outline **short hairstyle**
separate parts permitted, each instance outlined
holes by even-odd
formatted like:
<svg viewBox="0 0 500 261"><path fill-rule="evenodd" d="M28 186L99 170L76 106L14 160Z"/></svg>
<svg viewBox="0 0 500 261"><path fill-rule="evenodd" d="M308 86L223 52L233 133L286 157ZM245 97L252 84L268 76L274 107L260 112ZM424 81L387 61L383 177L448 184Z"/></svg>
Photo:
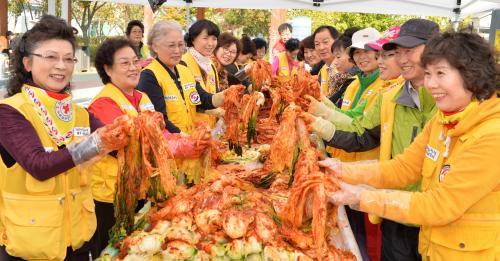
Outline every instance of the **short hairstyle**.
<svg viewBox="0 0 500 261"><path fill-rule="evenodd" d="M216 53L218 49L222 47L226 47L227 48L233 44L233 42L236 46L237 50L237 54L236 58L239 55L241 48L240 42L238 40L232 33L228 32L225 32L220 34L217 41L217 45L215 49L215 51Z"/></svg>
<svg viewBox="0 0 500 261"><path fill-rule="evenodd" d="M29 57L39 43L50 40L55 39L67 41L72 45L73 51L75 51L77 44L76 39L73 33L73 28L64 20L51 15L43 15L41 19L29 30L22 36L15 48L14 54L10 63L14 72L11 77L7 88L8 96L12 96L20 92L23 85L32 78L31 72L27 72L22 61L24 57Z"/></svg>
<svg viewBox="0 0 500 261"><path fill-rule="evenodd" d="M332 53L335 50L342 50L347 48L352 45L352 38L353 34L359 30L361 29L357 27L352 27L347 29L346 29L342 35L335 41L331 48Z"/></svg>
<svg viewBox="0 0 500 261"><path fill-rule="evenodd" d="M305 49L313 49L315 48L314 39L312 35L310 35L302 40L300 43L299 52L297 56L298 60L301 61L305 59L304 54L305 56Z"/></svg>
<svg viewBox="0 0 500 261"><path fill-rule="evenodd" d="M268 43L262 38L255 38L251 40L254 42L256 49L260 49L264 48L267 52L268 47Z"/></svg>
<svg viewBox="0 0 500 261"><path fill-rule="evenodd" d="M338 39L339 35L339 33L337 29L332 26L328 25L324 25L319 27L314 31L313 35L313 39L315 38L316 34L322 31L328 31L333 39Z"/></svg>
<svg viewBox="0 0 500 261"><path fill-rule="evenodd" d="M288 29L291 33L293 30L293 28L291 24L287 23L282 23L284 24L279 25L278 29L278 33L280 34L284 32L284 31Z"/></svg>
<svg viewBox="0 0 500 261"><path fill-rule="evenodd" d="M5 35L7 37L15 34L11 31L7 31Z"/></svg>
<svg viewBox="0 0 500 261"><path fill-rule="evenodd" d="M98 48L94 60L94 64L98 74L104 84L111 83L111 78L107 74L105 70L105 65L111 67L114 63L114 54L119 50L123 48L128 47L133 48L129 41L123 38L107 38Z"/></svg>
<svg viewBox="0 0 500 261"><path fill-rule="evenodd" d="M206 30L208 35L210 36L214 36L218 38L220 34L220 31L217 25L211 21L209 20L204 19L196 21L191 27L190 27L188 31L185 35L185 40L188 47L192 47L194 39L200 35L204 30Z"/></svg>
<svg viewBox="0 0 500 261"><path fill-rule="evenodd" d="M162 38L170 32L173 31L177 31L182 33L182 28L180 24L176 21L174 20L162 20L156 23L155 23L151 29L148 34L147 41L148 46L151 53L153 57L157 56L158 55L154 52L152 47L153 43L157 41Z"/></svg>
<svg viewBox="0 0 500 261"><path fill-rule="evenodd" d="M473 96L479 100L489 99L492 95L500 93L500 70L499 66L495 61L495 53L489 43L476 33L449 32L431 38L427 43L421 58L421 62L424 67L441 59L445 59L448 63L459 71L463 79L466 89L473 93Z"/></svg>
<svg viewBox="0 0 500 261"><path fill-rule="evenodd" d="M132 30L134 26L139 26L144 34L144 26L142 22L138 20L132 20L127 24L126 31L126 36L128 36L130 35Z"/></svg>
<svg viewBox="0 0 500 261"><path fill-rule="evenodd" d="M299 40L295 38L291 38L285 43L285 47L286 51L291 52L292 52L299 49L300 45L300 41Z"/></svg>
<svg viewBox="0 0 500 261"><path fill-rule="evenodd" d="M241 40L240 38L241 50L241 54L245 55L248 54L256 55L256 48L254 43L251 39L250 37L249 37L245 34L243 34Z"/></svg>

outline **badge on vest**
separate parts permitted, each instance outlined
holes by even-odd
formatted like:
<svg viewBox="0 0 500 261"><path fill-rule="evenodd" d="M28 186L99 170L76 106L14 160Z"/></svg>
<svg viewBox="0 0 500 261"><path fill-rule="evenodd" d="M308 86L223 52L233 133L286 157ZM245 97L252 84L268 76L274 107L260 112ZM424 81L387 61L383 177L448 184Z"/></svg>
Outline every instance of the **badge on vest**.
<svg viewBox="0 0 500 261"><path fill-rule="evenodd" d="M56 102L55 107L55 112L57 117L61 120L65 122L68 122L72 120L72 112L73 108L72 107L71 100L67 99L68 100L60 100Z"/></svg>
<svg viewBox="0 0 500 261"><path fill-rule="evenodd" d="M436 162L439 156L439 151L433 148L429 145L427 143L426 150L426 157Z"/></svg>
<svg viewBox="0 0 500 261"><path fill-rule="evenodd" d="M199 94L197 93L199 92L193 91L195 92L191 92L189 95L190 100L193 105L197 105L201 103Z"/></svg>
<svg viewBox="0 0 500 261"><path fill-rule="evenodd" d="M73 136L77 137L86 136L90 135L90 128L88 127L74 127L73 130Z"/></svg>
<svg viewBox="0 0 500 261"><path fill-rule="evenodd" d="M448 164L444 164L442 168L439 175L439 182L444 182L445 177L446 175L450 170L451 166Z"/></svg>
<svg viewBox="0 0 500 261"><path fill-rule="evenodd" d="M349 106L351 103L351 101L349 100L344 99L342 102L342 106Z"/></svg>
<svg viewBox="0 0 500 261"><path fill-rule="evenodd" d="M145 103L147 104L140 105L141 111L147 111L145 110L151 111L155 111L154 109L154 105L151 103Z"/></svg>
<svg viewBox="0 0 500 261"><path fill-rule="evenodd" d="M192 88L195 88L195 83L187 83L183 85L183 90L188 90Z"/></svg>
<svg viewBox="0 0 500 261"><path fill-rule="evenodd" d="M173 101L178 100L177 96L173 95L166 95L168 96L164 96L164 100L167 101Z"/></svg>

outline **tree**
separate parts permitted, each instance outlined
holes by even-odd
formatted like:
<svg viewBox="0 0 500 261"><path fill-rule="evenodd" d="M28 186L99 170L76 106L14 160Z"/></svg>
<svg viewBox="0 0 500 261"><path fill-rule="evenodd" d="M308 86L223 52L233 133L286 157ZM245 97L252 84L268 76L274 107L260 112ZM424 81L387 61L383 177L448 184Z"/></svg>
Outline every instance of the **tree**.
<svg viewBox="0 0 500 261"><path fill-rule="evenodd" d="M221 10L223 19L222 26L225 30L240 31L244 34L251 36L256 36L261 35L264 37L268 37L269 33L269 29L271 18L271 14L270 10L242 9L224 9L223 11Z"/></svg>
<svg viewBox="0 0 500 261"><path fill-rule="evenodd" d="M73 5L72 14L76 21L79 26L82 30L84 46L89 46L90 42L89 32L95 15L97 11L106 5L106 3L93 2L87 1L79 1Z"/></svg>

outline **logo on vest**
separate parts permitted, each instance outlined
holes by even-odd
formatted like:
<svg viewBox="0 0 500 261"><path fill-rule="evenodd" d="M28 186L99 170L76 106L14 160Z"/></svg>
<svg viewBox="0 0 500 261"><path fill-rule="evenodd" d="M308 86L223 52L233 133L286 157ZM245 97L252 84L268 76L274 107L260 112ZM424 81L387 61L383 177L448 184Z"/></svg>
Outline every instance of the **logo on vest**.
<svg viewBox="0 0 500 261"><path fill-rule="evenodd" d="M433 148L429 145L427 145L426 148L426 157L436 162L439 156L439 151Z"/></svg>
<svg viewBox="0 0 500 261"><path fill-rule="evenodd" d="M178 99L177 96L173 95L168 95L164 97L164 100L167 101L173 101Z"/></svg>
<svg viewBox="0 0 500 261"><path fill-rule="evenodd" d="M86 136L90 135L90 128L88 127L74 127L73 130L73 135L76 137Z"/></svg>
<svg viewBox="0 0 500 261"><path fill-rule="evenodd" d="M449 164L444 164L442 168L439 175L439 182L443 182L447 173L449 172L451 167L450 166Z"/></svg>
<svg viewBox="0 0 500 261"><path fill-rule="evenodd" d="M198 93L197 92L193 92L189 94L189 96L191 103L196 105L200 103L200 97Z"/></svg>
<svg viewBox="0 0 500 261"><path fill-rule="evenodd" d="M55 105L55 112L57 117L61 120L65 122L68 122L72 120L72 109L71 100L60 100L62 101L57 101Z"/></svg>

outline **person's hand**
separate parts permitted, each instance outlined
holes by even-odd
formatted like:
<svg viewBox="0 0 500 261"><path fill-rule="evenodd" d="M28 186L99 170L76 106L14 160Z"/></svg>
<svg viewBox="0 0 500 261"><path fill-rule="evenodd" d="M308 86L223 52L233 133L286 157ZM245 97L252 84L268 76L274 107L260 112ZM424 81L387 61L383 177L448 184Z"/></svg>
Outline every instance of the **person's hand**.
<svg viewBox="0 0 500 261"><path fill-rule="evenodd" d="M307 125L308 126L308 130L316 132L320 138L326 141L330 141L333 137L335 133L336 129L335 125L332 123L319 117L314 116L311 114L306 112L302 112L298 117L302 118Z"/></svg>
<svg viewBox="0 0 500 261"><path fill-rule="evenodd" d="M313 97L309 95L306 95L305 98L310 101L309 102L308 112L316 116L325 118L326 114L327 116L328 114L331 109L322 102L321 102L317 100Z"/></svg>
<svg viewBox="0 0 500 261"><path fill-rule="evenodd" d="M222 107L218 107L218 108L210 110L206 110L205 112L208 116L209 115L215 116L219 118L224 116L225 112L225 111Z"/></svg>
<svg viewBox="0 0 500 261"><path fill-rule="evenodd" d="M193 140L191 136L184 136L179 133L171 134L173 133L164 133L164 135L167 140L168 146L171 153L174 158L187 158L191 159L195 158L199 158L202 154L207 148L209 146L210 142L209 143L210 138L203 137L199 140Z"/></svg>
<svg viewBox="0 0 500 261"><path fill-rule="evenodd" d="M355 209L359 209L359 205L361 197L361 193L367 189L367 187L358 185L353 185L343 182L339 182L340 190L336 192L331 193L328 195L329 201L339 206L342 205L347 205L351 206Z"/></svg>
<svg viewBox="0 0 500 261"><path fill-rule="evenodd" d="M340 160L333 158L328 158L324 160L318 162L319 166L324 168L327 174L332 175L340 179L342 179L342 163Z"/></svg>

